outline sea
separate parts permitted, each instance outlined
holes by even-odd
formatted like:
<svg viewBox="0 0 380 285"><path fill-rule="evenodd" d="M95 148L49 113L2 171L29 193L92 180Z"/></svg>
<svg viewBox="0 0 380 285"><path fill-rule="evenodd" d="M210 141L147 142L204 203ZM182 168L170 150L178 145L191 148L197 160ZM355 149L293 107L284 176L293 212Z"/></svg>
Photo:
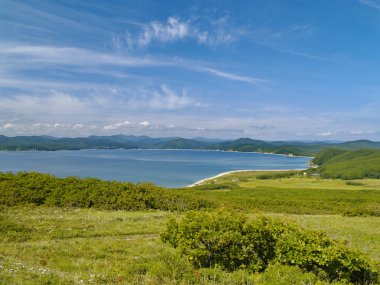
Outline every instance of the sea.
<svg viewBox="0 0 380 285"><path fill-rule="evenodd" d="M130 150L119 149L115 150L87 150L65 151L16 151L0 152L0 172L9 172L32 171L52 174L58 177L76 176L81 177L93 177L108 180L136 182L152 182L160 186L176 188L190 185L200 180L225 172L237 170L271 170L306 169L310 158L270 154L239 152L235 152L200 150L148 150L136 149Z"/></svg>

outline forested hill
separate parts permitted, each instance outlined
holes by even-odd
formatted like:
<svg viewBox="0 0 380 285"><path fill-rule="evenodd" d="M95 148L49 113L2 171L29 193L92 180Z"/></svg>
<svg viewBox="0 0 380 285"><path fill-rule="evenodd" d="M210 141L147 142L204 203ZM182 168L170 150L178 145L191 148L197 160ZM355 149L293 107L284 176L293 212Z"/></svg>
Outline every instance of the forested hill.
<svg viewBox="0 0 380 285"><path fill-rule="evenodd" d="M316 155L312 162L319 166L314 170L319 173L321 177L326 178L355 179L368 178L380 178L380 150L370 149L362 149L351 151L332 148L323 150Z"/></svg>
<svg viewBox="0 0 380 285"><path fill-rule="evenodd" d="M264 152L280 154L285 154L313 156L323 149L332 147L347 150L354 150L362 148L380 149L380 142L375 142L367 140L360 140L340 143L326 142L310 142L288 141L268 141L256 140L248 138L242 138L235 140L218 141L203 139L188 139L176 137L160 138L154 138L146 136L119 135L107 136L92 136L84 138L58 138L46 136L24 136L8 137L0 135L0 150L7 150L11 151L18 150L45 150L49 151L58 150L101 149L135 149L139 148L144 149L203 149L233 151L252 152Z"/></svg>

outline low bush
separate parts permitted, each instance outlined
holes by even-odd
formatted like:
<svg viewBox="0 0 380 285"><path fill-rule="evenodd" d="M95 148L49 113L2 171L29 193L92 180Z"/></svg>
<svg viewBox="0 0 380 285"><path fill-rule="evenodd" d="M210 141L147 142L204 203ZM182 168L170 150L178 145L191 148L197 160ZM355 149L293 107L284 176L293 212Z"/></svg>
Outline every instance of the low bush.
<svg viewBox="0 0 380 285"><path fill-rule="evenodd" d="M366 284L378 281L378 272L373 262L365 255L349 248L342 242L330 239L323 232L316 232L306 231L293 224L282 222L284 221L262 217L258 217L249 221L245 215L219 211L217 212L188 212L181 221L173 219L168 222L167 229L161 235L161 239L176 248L191 261L193 265L200 268L218 266L225 270L230 271L245 269L251 272L262 272L271 264L275 262L283 265L296 266L301 269L320 275L323 273L330 280L336 280L352 282L359 284Z"/></svg>
<svg viewBox="0 0 380 285"><path fill-rule="evenodd" d="M59 178L46 174L21 172L16 174L8 173L0 173L0 205L12 206L29 204L54 206L63 207L76 207L87 208L91 207L99 209L116 210L140 210L155 209L177 211L193 210L212 207L214 205L206 199L194 197L187 193L181 193L177 191L159 187L151 183L125 183L113 181L103 181L99 179L91 178L84 179L76 177Z"/></svg>
<svg viewBox="0 0 380 285"><path fill-rule="evenodd" d="M273 179L288 178L296 175L298 174L293 171L283 171L279 172L275 172L267 173L259 175L256 176L256 179L263 179L261 180L269 179Z"/></svg>

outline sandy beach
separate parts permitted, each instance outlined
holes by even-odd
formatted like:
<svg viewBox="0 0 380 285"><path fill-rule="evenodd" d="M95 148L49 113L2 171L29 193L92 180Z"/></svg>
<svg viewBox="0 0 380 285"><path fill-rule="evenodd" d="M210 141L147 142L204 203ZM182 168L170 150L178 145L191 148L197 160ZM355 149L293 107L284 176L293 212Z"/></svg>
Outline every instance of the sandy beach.
<svg viewBox="0 0 380 285"><path fill-rule="evenodd" d="M229 174L241 172L258 172L267 171L265 172L274 171L297 171L306 170L304 169L258 169L256 170L248 169L246 170L235 170L231 171L223 172L214 176L200 180L192 184L187 186L188 187L193 187L201 184L206 181L215 179Z"/></svg>

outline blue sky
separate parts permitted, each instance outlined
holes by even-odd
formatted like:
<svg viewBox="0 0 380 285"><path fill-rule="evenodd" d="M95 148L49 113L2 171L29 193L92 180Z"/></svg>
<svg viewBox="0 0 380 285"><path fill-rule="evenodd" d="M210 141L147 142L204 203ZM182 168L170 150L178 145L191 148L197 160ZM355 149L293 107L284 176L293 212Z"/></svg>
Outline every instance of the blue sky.
<svg viewBox="0 0 380 285"><path fill-rule="evenodd" d="M188 1L35 1L0 0L0 135L23 135L85 136L90 135L132 134L136 135L226 138L248 137L267 140L331 140L380 139L380 0L333 0Z"/></svg>

